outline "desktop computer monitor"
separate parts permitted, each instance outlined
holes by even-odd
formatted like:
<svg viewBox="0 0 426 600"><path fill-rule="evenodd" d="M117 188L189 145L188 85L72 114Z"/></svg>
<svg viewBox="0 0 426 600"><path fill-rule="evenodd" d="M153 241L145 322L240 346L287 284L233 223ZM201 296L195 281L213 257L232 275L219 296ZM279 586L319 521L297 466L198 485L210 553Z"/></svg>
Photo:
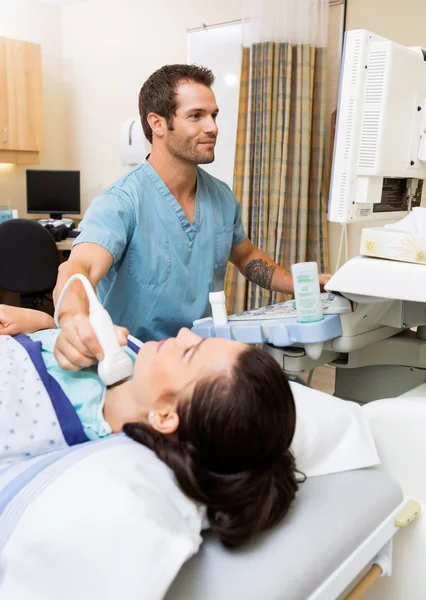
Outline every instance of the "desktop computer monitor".
<svg viewBox="0 0 426 600"><path fill-rule="evenodd" d="M342 223L374 221L380 219L396 220L402 218L412 207L426 205L426 51L420 48L408 48L364 30L346 32L341 76L328 213L328 221Z"/></svg>
<svg viewBox="0 0 426 600"><path fill-rule="evenodd" d="M27 212L30 214L49 214L51 218L57 219L61 219L63 214L80 214L80 171L52 170L36 170L28 169L26 173L27 199Z"/></svg>

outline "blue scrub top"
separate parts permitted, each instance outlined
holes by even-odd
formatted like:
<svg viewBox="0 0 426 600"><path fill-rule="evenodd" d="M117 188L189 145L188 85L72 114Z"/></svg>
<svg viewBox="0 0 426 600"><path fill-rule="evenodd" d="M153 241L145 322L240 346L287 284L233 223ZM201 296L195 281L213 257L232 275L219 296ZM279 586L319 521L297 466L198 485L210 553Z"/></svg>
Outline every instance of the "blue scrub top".
<svg viewBox="0 0 426 600"><path fill-rule="evenodd" d="M132 334L143 341L164 339L176 335L182 326L191 327L194 320L210 315L208 293L223 290L225 273L232 246L242 243L246 237L241 218L241 206L228 186L198 167L195 218L191 225L182 208L152 166L145 161L113 184L92 202L80 226L81 232L74 244L89 242L99 244L109 251L113 258L113 266L98 286L99 297L115 323L127 327Z"/></svg>

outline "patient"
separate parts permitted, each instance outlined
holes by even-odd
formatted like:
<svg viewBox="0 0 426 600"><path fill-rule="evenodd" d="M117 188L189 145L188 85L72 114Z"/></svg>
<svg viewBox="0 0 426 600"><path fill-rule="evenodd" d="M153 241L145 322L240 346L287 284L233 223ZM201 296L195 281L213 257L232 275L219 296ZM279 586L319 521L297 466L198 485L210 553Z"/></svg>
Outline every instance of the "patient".
<svg viewBox="0 0 426 600"><path fill-rule="evenodd" d="M0 305L0 366L0 461L6 462L7 456L32 457L44 410L48 431L42 433L54 449L60 444L58 429L68 445L123 431L130 437L153 450L172 470L180 487L191 499L206 506L210 525L227 547L238 547L254 535L278 522L286 513L297 491L296 467L290 448L294 433L296 415L293 397L285 375L274 359L258 348L220 338L202 339L187 329L182 329L176 338L144 344L136 356L130 348L125 349L135 360L133 378L107 390L92 367L75 373L61 370L52 353L58 333L50 316L38 311Z"/></svg>

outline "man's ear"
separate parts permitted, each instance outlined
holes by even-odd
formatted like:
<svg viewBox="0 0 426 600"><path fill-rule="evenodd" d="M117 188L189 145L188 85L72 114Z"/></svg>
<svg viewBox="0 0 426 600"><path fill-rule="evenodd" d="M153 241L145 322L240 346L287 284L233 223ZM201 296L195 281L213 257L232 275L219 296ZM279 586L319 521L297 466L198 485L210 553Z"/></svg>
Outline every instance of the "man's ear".
<svg viewBox="0 0 426 600"><path fill-rule="evenodd" d="M159 137L163 137L166 131L167 127L166 122L164 118L156 114L151 112L147 117L148 124L150 125L153 134Z"/></svg>
<svg viewBox="0 0 426 600"><path fill-rule="evenodd" d="M150 411L148 415L148 421L150 426L155 430L165 435L170 435L174 433L178 430L179 424L179 417L175 410L171 407L154 411Z"/></svg>

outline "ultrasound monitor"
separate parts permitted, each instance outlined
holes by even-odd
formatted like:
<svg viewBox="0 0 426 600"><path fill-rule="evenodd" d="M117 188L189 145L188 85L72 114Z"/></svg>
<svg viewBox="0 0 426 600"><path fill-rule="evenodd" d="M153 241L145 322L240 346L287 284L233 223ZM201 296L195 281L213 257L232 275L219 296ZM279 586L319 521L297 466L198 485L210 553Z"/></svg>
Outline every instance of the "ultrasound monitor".
<svg viewBox="0 0 426 600"><path fill-rule="evenodd" d="M426 206L426 50L419 48L408 48L365 30L346 32L340 89L328 216L329 221L343 224L376 220L395 220L403 218L412 207Z"/></svg>
<svg viewBox="0 0 426 600"><path fill-rule="evenodd" d="M63 214L80 214L80 172L68 170L37 170L27 169L26 174L27 204L27 213L32 214L49 214L51 218L57 219L61 219Z"/></svg>

